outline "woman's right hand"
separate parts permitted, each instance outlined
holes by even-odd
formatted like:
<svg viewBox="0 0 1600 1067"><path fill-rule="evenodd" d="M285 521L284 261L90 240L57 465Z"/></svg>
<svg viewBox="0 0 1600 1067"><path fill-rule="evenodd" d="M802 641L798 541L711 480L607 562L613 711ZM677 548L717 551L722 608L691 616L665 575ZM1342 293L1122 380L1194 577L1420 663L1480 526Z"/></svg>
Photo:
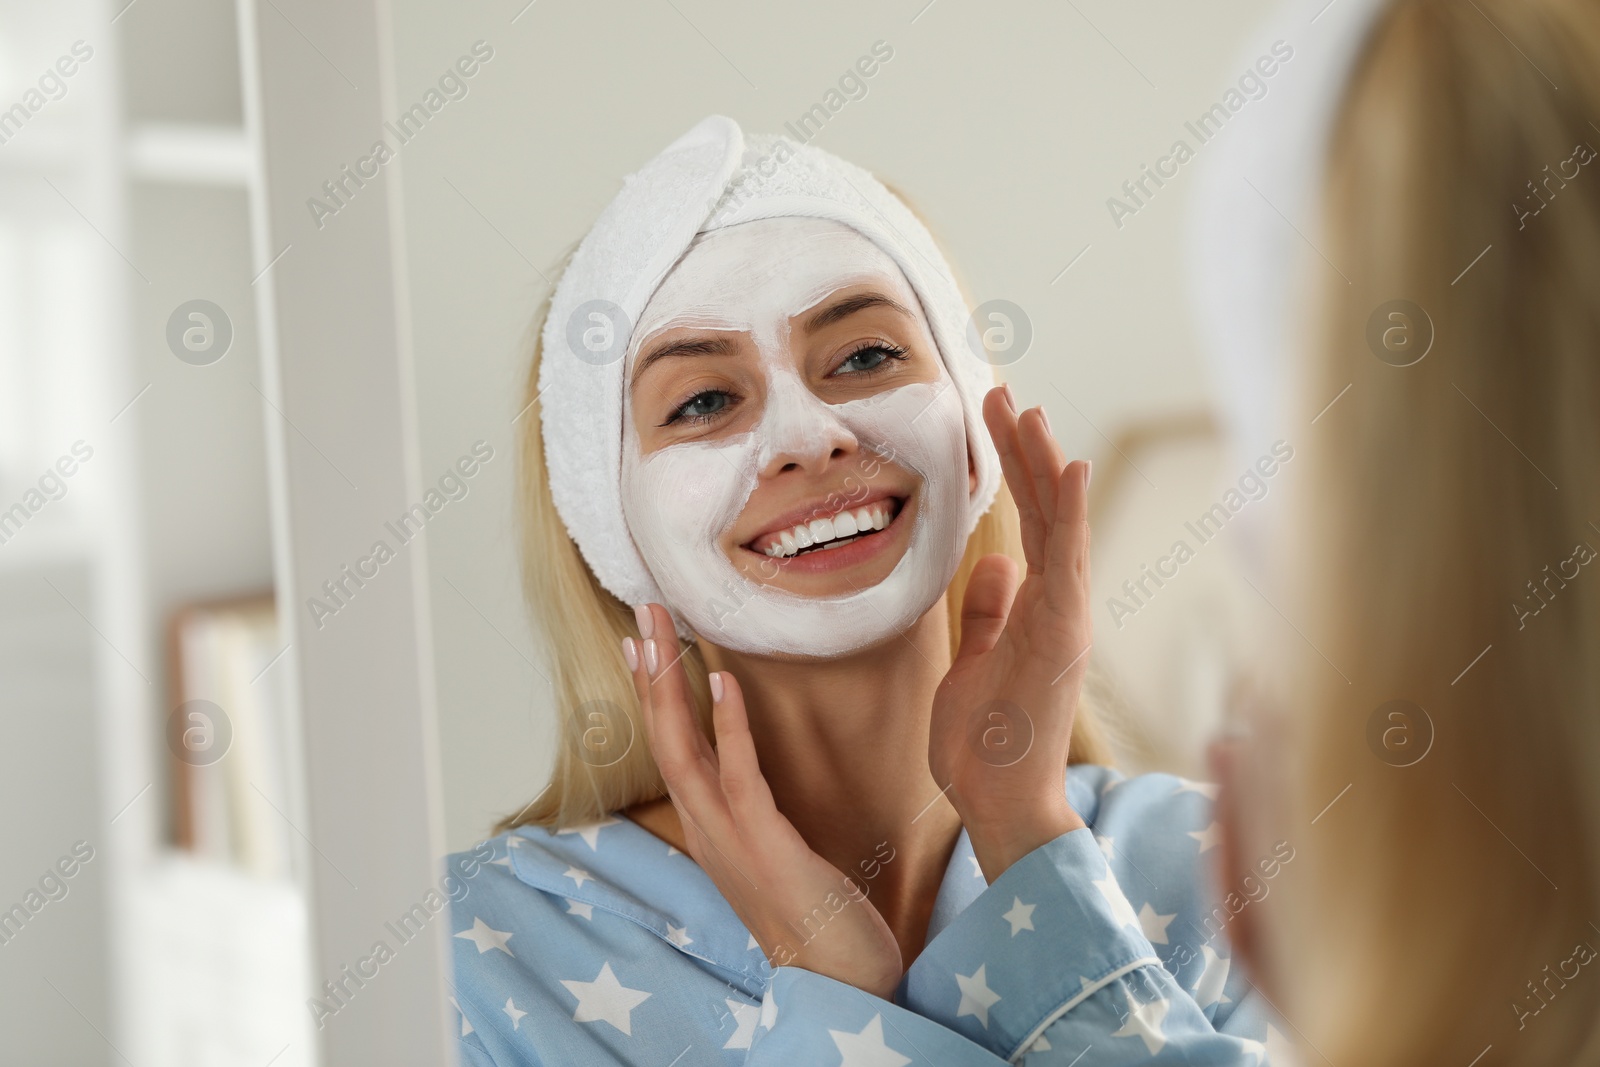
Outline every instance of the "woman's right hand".
<svg viewBox="0 0 1600 1067"><path fill-rule="evenodd" d="M900 950L893 933L859 885L815 852L777 807L758 763L741 689L729 671L712 674L715 749L695 723L677 638L668 612L658 604L638 608L643 647L627 639L624 643L651 750L680 820L690 856L706 871L774 966L798 966L890 1000L904 970Z"/></svg>

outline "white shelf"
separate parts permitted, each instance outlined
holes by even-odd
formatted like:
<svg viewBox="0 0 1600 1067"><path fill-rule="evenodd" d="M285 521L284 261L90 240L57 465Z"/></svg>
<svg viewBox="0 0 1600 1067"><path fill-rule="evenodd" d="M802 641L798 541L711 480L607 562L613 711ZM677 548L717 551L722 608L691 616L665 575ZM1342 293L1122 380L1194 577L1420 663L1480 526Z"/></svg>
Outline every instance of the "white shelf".
<svg viewBox="0 0 1600 1067"><path fill-rule="evenodd" d="M130 129L126 145L126 158L130 177L138 180L247 188L255 163L252 149L243 127L166 123L142 123Z"/></svg>

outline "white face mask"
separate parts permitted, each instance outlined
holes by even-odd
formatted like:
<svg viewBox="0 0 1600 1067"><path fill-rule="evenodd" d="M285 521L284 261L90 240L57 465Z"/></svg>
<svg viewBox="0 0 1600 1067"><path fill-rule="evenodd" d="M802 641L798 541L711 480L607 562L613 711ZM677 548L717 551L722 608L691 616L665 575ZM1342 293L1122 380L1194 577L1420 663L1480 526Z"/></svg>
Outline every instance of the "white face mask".
<svg viewBox="0 0 1600 1067"><path fill-rule="evenodd" d="M739 434L669 445L642 456L630 400L625 401L622 476L623 508L629 531L669 607L709 642L743 653L835 657L869 646L907 628L934 605L954 575L966 547L970 498L965 426L959 394L941 360L938 381L905 384L838 405L826 403L806 384L788 351L789 321L847 285L873 282L909 308L921 309L916 295L891 257L854 229L825 219L784 217L739 224L701 235L655 292L634 331L623 375L628 381L640 344L665 328L686 327L749 332L759 354L765 397L757 426ZM887 461L905 470L915 482L915 510L903 554L883 581L843 596L801 596L739 573L719 541L734 526L775 455L820 456L843 447L859 484ZM839 489L842 477L818 478L817 497Z"/></svg>

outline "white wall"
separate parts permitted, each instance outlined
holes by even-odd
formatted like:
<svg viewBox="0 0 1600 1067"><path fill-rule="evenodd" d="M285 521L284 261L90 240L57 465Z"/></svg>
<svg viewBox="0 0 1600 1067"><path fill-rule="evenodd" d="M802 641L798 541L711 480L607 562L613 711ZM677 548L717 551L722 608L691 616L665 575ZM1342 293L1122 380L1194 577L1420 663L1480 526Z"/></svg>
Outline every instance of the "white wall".
<svg viewBox="0 0 1600 1067"><path fill-rule="evenodd" d="M1184 170L1119 230L1105 201L1171 144L1234 76L1239 43L1267 5L1261 0L1005 3L808 4L802 8L693 0L568 4L473 0L450 5L400 4L396 10L397 89L403 104L416 100L479 38L494 47L494 57L402 151L424 477L435 477L481 437L497 456L428 531L449 842L457 849L481 837L494 816L519 806L544 783L551 730L546 690L520 602L511 520L512 426L525 359L523 336L552 264L579 238L628 173L707 113L724 112L752 131L775 131L808 109L880 38L895 49L860 99L840 110L814 142L896 183L928 219L977 301L1003 296L1028 310L1036 330L1034 348L1008 375L1022 404L1045 403L1056 431L1075 455L1102 456L1103 438L1131 420L1208 406L1207 388L1183 288L1180 245L1190 174Z"/></svg>

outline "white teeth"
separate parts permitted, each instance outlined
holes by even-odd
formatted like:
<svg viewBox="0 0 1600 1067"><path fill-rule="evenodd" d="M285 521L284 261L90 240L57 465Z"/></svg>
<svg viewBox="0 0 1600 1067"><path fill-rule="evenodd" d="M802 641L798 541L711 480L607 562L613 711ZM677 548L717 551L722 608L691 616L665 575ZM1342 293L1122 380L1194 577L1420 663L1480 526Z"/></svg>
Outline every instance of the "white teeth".
<svg viewBox="0 0 1600 1067"><path fill-rule="evenodd" d="M825 549L838 547L856 536L886 528L891 520L892 501L885 499L852 511L843 511L829 518L819 518L773 535L764 551L769 557L782 558L794 556L800 551L815 546Z"/></svg>

